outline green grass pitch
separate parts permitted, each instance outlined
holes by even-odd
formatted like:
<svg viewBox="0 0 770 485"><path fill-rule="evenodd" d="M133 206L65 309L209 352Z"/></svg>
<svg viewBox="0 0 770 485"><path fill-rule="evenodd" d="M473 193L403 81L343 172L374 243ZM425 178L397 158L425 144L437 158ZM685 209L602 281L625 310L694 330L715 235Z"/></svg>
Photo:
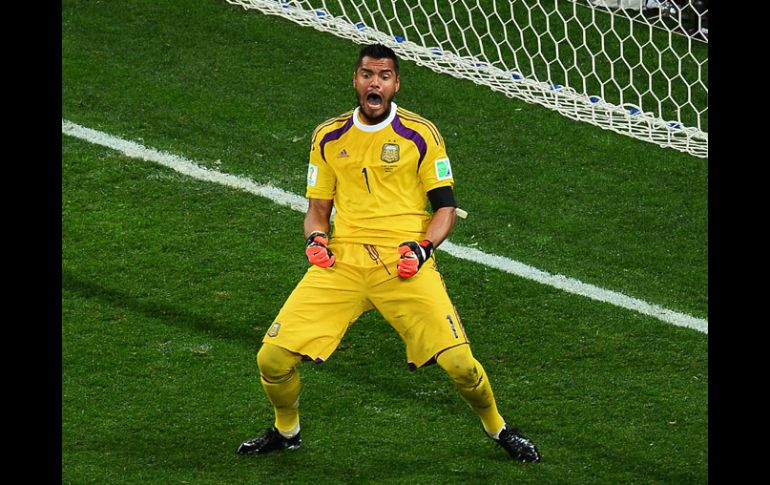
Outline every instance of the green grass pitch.
<svg viewBox="0 0 770 485"><path fill-rule="evenodd" d="M484 435L478 420L437 366L409 373L399 337L378 314L367 314L356 322L328 363L302 366L302 449L259 457L235 456L237 443L262 432L272 422L271 409L258 383L255 357L262 334L308 265L303 257L302 214L244 192L183 177L171 170L66 136L62 139L62 482L156 484L309 483L690 484L708 482L708 336L439 253L439 263L480 362L487 368L503 415L537 442L545 459L537 466L514 463ZM458 221L451 240L701 318L708 318L708 161L569 120L549 110L404 62L398 103L433 120L445 138L457 181L456 196L470 218ZM358 46L336 37L214 0L127 1L63 0L62 5L62 118L195 160L203 165L303 194L310 132L317 124L354 106L350 80Z"/></svg>

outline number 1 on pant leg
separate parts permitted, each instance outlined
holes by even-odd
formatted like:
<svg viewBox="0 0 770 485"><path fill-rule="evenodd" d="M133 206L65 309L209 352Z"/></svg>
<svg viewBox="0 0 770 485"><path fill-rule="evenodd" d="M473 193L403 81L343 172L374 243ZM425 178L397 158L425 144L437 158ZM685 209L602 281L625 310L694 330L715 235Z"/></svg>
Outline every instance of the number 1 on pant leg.
<svg viewBox="0 0 770 485"><path fill-rule="evenodd" d="M446 317L450 325L452 331L455 337L455 338L459 338L458 334L457 334L455 326L452 318L451 315L447 315Z"/></svg>

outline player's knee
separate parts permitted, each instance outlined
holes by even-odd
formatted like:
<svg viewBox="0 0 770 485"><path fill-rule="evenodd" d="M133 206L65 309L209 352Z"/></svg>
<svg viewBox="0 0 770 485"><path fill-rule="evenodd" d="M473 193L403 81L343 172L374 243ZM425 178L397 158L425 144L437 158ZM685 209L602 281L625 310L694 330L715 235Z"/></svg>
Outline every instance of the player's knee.
<svg viewBox="0 0 770 485"><path fill-rule="evenodd" d="M458 385L466 387L473 387L478 383L480 376L480 371L472 354L468 345L461 345L447 350L441 353L437 359L438 364L443 368L454 382Z"/></svg>
<svg viewBox="0 0 770 485"><path fill-rule="evenodd" d="M294 371L294 369L300 358L295 354L281 347L267 343L264 343L257 354L257 361L261 377L269 382L280 382L289 378Z"/></svg>

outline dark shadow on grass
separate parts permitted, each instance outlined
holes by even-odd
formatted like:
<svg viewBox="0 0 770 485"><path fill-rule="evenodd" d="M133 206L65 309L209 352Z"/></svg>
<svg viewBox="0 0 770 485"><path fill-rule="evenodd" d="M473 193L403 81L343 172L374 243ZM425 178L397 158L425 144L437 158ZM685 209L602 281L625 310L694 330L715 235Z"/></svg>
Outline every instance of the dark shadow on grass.
<svg viewBox="0 0 770 485"><path fill-rule="evenodd" d="M69 271L62 270L62 289L67 290L89 299L93 299L112 307L124 309L143 314L151 318L162 320L167 324L185 328L190 328L209 335L221 338L226 338L239 342L253 351L261 338L261 334L254 331L248 323L244 322L218 320L207 315L198 314L181 307L155 301L150 299L144 300L128 294L117 289L106 287L98 283L83 279Z"/></svg>

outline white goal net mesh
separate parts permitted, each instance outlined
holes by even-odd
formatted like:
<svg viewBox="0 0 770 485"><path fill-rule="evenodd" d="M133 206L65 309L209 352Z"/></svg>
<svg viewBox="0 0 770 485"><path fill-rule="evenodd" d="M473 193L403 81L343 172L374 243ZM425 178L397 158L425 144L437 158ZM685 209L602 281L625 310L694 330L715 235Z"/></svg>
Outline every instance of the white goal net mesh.
<svg viewBox="0 0 770 485"><path fill-rule="evenodd" d="M434 70L485 85L508 96L549 107L570 118L701 157L708 157L708 0L295 0L225 0L232 4L274 15L363 44L377 42L390 46L402 57Z"/></svg>

